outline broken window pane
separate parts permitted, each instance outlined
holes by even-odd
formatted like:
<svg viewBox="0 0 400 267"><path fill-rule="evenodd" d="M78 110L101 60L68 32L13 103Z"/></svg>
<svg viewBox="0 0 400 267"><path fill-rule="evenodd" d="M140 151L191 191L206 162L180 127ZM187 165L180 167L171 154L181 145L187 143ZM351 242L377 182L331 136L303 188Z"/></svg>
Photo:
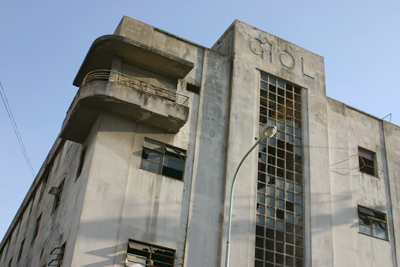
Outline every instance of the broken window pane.
<svg viewBox="0 0 400 267"><path fill-rule="evenodd" d="M364 207L358 206L359 226L359 231L364 234L376 237L381 239L388 240L387 233L387 227L386 214L381 212Z"/></svg>
<svg viewBox="0 0 400 267"><path fill-rule="evenodd" d="M162 266L166 267L168 266L173 267L176 259L175 252L174 250L160 247L142 242L137 241L133 240L129 240L127 252L126 266L133 266L135 267L148 266L151 262L152 266Z"/></svg>
<svg viewBox="0 0 400 267"><path fill-rule="evenodd" d="M265 153L267 157L267 166L259 165L259 169L258 182L265 184L265 175L259 175L265 173L265 168L268 173L267 182L267 201L269 205L265 207L266 217L265 223L267 227L273 227L276 231L276 237L272 229L265 229L267 238L276 239L270 241L268 246L271 251L270 260L266 260L267 256L264 255L264 261L256 260L257 264L263 267L270 266L295 266L295 259L293 256L295 252L294 246L288 244L297 244L300 249L297 252L299 257L303 258L302 243L303 234L297 233L294 236L295 230L295 226L303 229L303 189L302 185L303 179L302 140L301 87L295 86L265 74L264 80L260 81L260 90L263 91L267 86L270 90L268 96L268 108L270 109L267 121L268 124L276 125L278 132L274 138L269 139L267 148L261 144L260 148L259 159L263 162L263 157L261 154ZM266 101L263 96L260 99L260 115L264 115ZM265 124L265 119L260 117L261 126ZM261 208L258 206L258 214ZM287 237L285 233L291 233ZM377 231L376 235L380 235Z"/></svg>

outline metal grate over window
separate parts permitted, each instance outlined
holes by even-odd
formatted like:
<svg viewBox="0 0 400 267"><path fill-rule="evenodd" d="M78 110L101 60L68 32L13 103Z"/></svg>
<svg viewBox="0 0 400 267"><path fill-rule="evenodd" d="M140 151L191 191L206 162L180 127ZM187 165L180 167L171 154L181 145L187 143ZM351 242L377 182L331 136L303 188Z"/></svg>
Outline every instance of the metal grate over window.
<svg viewBox="0 0 400 267"><path fill-rule="evenodd" d="M133 240L129 240L127 253L126 266L133 267L143 267L147 266L152 267L174 267L176 258L175 254L175 250L170 249L138 241Z"/></svg>
<svg viewBox="0 0 400 267"><path fill-rule="evenodd" d="M267 124L276 125L278 130L276 136L263 142L259 146L258 171L256 228L255 267L290 266L304 266L304 220L303 177L302 129L301 96L302 88L265 74L261 74L260 89L260 115L259 120L260 128Z"/></svg>

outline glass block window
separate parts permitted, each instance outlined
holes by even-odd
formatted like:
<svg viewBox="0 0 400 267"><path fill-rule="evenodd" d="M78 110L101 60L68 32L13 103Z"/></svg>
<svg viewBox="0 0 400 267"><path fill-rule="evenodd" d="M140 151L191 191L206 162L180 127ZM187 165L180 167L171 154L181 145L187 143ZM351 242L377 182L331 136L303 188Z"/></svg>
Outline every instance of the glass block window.
<svg viewBox="0 0 400 267"><path fill-rule="evenodd" d="M260 89L260 102L259 119L260 129L268 124L277 126L277 133L274 137L260 143L259 148L258 169L256 231L255 260L255 267L268 266L304 266L304 215L302 138L303 138L301 103L301 94L302 88L266 74L261 74Z"/></svg>
<svg viewBox="0 0 400 267"><path fill-rule="evenodd" d="M142 157L140 168L148 171L170 177L175 179L182 180L183 176L184 169L186 156L186 151L155 141L146 138L143 146Z"/></svg>

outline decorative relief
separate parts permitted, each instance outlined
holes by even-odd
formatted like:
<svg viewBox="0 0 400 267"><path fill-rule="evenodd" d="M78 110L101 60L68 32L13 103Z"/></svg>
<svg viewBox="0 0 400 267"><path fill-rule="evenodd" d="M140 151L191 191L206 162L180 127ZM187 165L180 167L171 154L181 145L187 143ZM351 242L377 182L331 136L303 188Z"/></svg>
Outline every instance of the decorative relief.
<svg viewBox="0 0 400 267"><path fill-rule="evenodd" d="M254 40L251 40L249 43L250 48L253 53L260 56L260 57L264 59L264 54L268 54L267 55L269 58L270 62L272 62L272 45L266 37L259 36L258 38L254 38Z"/></svg>
<svg viewBox="0 0 400 267"><path fill-rule="evenodd" d="M263 59L265 59L272 63L274 58L273 53L273 47L272 43L268 39L268 38L260 35L259 37L254 38L249 41L249 48L255 55L259 56ZM294 70L296 67L296 60L294 56L290 52L286 50L281 50L277 55L278 61L280 65L289 70ZM306 73L304 65L305 60L301 57L301 73L305 76L309 78L314 79L314 77Z"/></svg>

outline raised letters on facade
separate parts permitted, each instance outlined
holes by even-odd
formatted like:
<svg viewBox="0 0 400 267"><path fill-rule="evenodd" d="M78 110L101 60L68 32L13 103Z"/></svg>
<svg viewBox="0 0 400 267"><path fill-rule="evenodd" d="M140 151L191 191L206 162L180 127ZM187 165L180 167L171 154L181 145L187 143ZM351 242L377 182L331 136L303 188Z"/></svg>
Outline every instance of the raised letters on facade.
<svg viewBox="0 0 400 267"><path fill-rule="evenodd" d="M259 36L259 37L251 39L249 43L250 50L256 55L272 63L273 62L273 58L277 57L278 61L282 67L287 68L285 69L291 70L295 69L298 65L294 56L287 50L283 50L279 51L277 55L273 54L273 46L271 42L265 37ZM314 79L314 77L306 73L304 65L304 58L301 58L300 66L301 68L301 73L305 76L310 77L308 78Z"/></svg>

